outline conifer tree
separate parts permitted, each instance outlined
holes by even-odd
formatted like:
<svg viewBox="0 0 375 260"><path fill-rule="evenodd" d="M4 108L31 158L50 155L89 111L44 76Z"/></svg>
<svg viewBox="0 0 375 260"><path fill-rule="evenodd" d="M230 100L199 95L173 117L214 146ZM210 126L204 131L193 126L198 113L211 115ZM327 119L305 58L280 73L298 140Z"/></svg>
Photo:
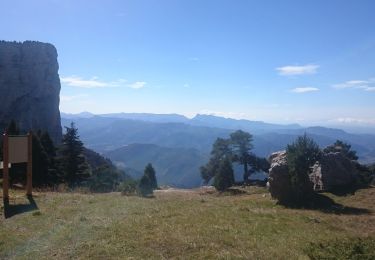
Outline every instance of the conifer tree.
<svg viewBox="0 0 375 260"><path fill-rule="evenodd" d="M90 177L89 168L88 164L82 152L84 147L82 141L79 139L78 130L72 121L70 127L66 127L66 132L63 136L62 145L60 151L60 156L59 160L60 162L60 168L63 175L65 181L71 186L78 184Z"/></svg>
<svg viewBox="0 0 375 260"><path fill-rule="evenodd" d="M138 185L138 191L140 195L145 196L149 195L153 193L153 190L157 188L157 183L156 179L155 172L151 164L149 163L145 168L144 174L141 178Z"/></svg>
<svg viewBox="0 0 375 260"><path fill-rule="evenodd" d="M243 165L244 172L243 175L243 179L245 183L247 182L250 175L248 168L249 163L251 159L251 155L250 151L253 147L252 142L253 138L251 134L243 131L242 130L238 130L230 135L231 144L232 148L233 156L233 161L236 161Z"/></svg>
<svg viewBox="0 0 375 260"><path fill-rule="evenodd" d="M156 175L155 171L151 163L148 163L144 171L144 174L149 177L151 187L153 190L158 188L157 182Z"/></svg>

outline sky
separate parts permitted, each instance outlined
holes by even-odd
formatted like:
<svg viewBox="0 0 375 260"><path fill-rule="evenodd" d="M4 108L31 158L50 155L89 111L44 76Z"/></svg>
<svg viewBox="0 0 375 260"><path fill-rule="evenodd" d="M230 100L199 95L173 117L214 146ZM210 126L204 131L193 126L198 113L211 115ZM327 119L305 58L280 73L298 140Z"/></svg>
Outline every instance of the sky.
<svg viewBox="0 0 375 260"><path fill-rule="evenodd" d="M105 0L0 0L0 39L12 41L32 40L53 43L57 49L61 84L60 110L69 113L88 111L96 114L122 112L177 113L192 117L197 113L278 123L299 123L303 125L352 126L375 127L375 1L369 0L282 0L261 0L257 1L223 0Z"/></svg>

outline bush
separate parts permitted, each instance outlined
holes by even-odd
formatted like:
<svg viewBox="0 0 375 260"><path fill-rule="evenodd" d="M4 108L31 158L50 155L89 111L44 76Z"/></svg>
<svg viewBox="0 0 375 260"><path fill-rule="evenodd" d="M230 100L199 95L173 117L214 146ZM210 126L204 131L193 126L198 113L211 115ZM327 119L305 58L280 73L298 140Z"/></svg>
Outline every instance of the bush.
<svg viewBox="0 0 375 260"><path fill-rule="evenodd" d="M234 174L233 172L231 160L228 158L226 158L220 162L218 170L213 183L214 187L219 191L223 191L230 187L234 184Z"/></svg>
<svg viewBox="0 0 375 260"><path fill-rule="evenodd" d="M90 189L90 191L95 192L108 192L115 191L119 183L120 173L118 169L113 166L104 165L97 168L93 170L92 175L88 181L88 185Z"/></svg>
<svg viewBox="0 0 375 260"><path fill-rule="evenodd" d="M308 247L305 249L305 253L309 256L310 259L369 259L375 259L375 238L346 238L340 240L338 239L331 241L315 243L310 243Z"/></svg>
<svg viewBox="0 0 375 260"><path fill-rule="evenodd" d="M305 134L306 135L298 137L296 141L292 144L287 146L287 157L289 176L291 188L290 204L302 205L308 203L314 194L313 190L313 186L309 178L310 168L319 159L321 152L317 144Z"/></svg>
<svg viewBox="0 0 375 260"><path fill-rule="evenodd" d="M129 178L124 181L119 185L118 189L121 193L123 195L135 195L137 191L137 187L138 183L137 181Z"/></svg>

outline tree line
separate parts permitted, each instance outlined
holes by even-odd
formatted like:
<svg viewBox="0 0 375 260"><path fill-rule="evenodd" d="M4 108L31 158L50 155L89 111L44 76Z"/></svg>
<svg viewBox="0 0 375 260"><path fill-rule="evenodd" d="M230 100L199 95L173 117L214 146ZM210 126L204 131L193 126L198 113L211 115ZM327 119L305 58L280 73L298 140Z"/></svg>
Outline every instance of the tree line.
<svg viewBox="0 0 375 260"><path fill-rule="evenodd" d="M118 169L110 160L103 157L97 153L84 147L83 142L79 139L78 129L72 121L70 127L65 127L65 131L61 142L57 148L47 132L39 131L32 133L32 154L33 158L32 170L33 172L32 179L34 187L45 188L57 187L58 185L63 184L69 189L73 189L79 187L84 187L93 192L106 192L119 190L129 194L132 193L147 196L153 193L153 190L158 189L155 170L151 164L146 165L144 174L140 180L134 180L122 170ZM10 180L11 184L18 183L25 183L25 164L13 164L10 170ZM6 129L7 135L18 135L23 134L17 126L16 122L12 120ZM0 149L0 160L2 160L4 150ZM2 149L2 139L0 139L0 146Z"/></svg>

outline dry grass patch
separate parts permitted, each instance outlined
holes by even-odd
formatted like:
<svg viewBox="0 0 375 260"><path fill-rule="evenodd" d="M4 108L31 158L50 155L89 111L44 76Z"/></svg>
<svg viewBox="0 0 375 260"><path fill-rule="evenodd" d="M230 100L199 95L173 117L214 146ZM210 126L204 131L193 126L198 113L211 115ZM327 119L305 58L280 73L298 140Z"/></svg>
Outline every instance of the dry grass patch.
<svg viewBox="0 0 375 260"><path fill-rule="evenodd" d="M373 202L375 188L360 190L356 194L343 197L329 195L336 202L348 207L368 209L368 213L349 214L345 212L341 214L308 209L289 209L276 205L264 188L248 187L240 188L241 192L217 193L209 189L201 190L183 190L157 191L154 198L126 197L119 193L99 194L57 193L51 192L39 193L34 196L38 209L0 220L0 233L8 235L0 237L0 258L11 259L49 259L53 258L66 259L72 258L85 259L116 259L123 258L146 259L180 258L189 259L205 258L212 259L230 258L249 259L308 259L310 251L306 251L309 245L329 241L343 240L353 238L369 239L375 237L375 206ZM11 195L18 199L13 203L22 203L23 195L13 190Z"/></svg>

